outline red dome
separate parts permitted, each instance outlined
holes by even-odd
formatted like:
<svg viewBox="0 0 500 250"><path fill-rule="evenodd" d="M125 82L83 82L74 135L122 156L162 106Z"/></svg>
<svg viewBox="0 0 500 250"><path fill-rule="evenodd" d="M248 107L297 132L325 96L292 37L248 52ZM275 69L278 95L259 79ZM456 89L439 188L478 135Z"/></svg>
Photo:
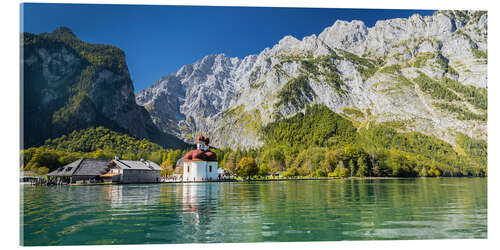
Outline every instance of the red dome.
<svg viewBox="0 0 500 250"><path fill-rule="evenodd" d="M198 149L188 152L184 157L185 161L187 162L192 161L217 161L215 153L210 151L203 151Z"/></svg>
<svg viewBox="0 0 500 250"><path fill-rule="evenodd" d="M196 141L197 142L202 142L206 145L208 145L210 141L209 138L204 136L200 133L197 138Z"/></svg>
<svg viewBox="0 0 500 250"><path fill-rule="evenodd" d="M200 133L197 138L196 141L197 142L204 142L205 141L205 137Z"/></svg>

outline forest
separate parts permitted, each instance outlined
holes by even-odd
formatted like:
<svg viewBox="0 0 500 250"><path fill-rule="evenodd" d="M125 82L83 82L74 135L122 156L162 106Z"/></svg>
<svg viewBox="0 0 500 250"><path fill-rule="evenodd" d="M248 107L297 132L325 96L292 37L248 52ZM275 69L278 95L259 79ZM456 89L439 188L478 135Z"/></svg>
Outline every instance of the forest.
<svg viewBox="0 0 500 250"><path fill-rule="evenodd" d="M96 128L92 127L87 129L75 131L69 134L53 139L47 139L44 145L37 147L32 147L21 151L21 162L23 170L29 170L41 174L45 174L80 158L112 159L115 155L121 159L134 160L146 159L160 164L165 169L164 176L169 175L167 166L173 167L176 161L188 151L187 149L181 150L165 149L159 145L144 139L138 139L125 134L119 133L101 126Z"/></svg>
<svg viewBox="0 0 500 250"><path fill-rule="evenodd" d="M245 157L254 158L260 175L264 176L270 173L281 173L285 176L307 176L318 177L322 176L337 177L392 177L487 176L487 141L471 139L464 134L458 134L455 148L451 145L434 137L415 132L405 133L398 132L396 124L390 122L370 125L368 129L364 128L357 130L349 120L321 105L313 105L306 108L305 114L299 113L293 117L269 124L261 130L266 138L265 144L262 148L249 150L222 150L222 160L220 164L231 172L238 174L238 162Z"/></svg>
<svg viewBox="0 0 500 250"><path fill-rule="evenodd" d="M472 139L464 134L458 134L454 146L434 137L415 132L400 132L396 124L391 122L375 124L358 129L346 118L332 111L325 106L316 104L306 107L305 111L289 118L283 118L265 126L261 130L265 142L263 147L250 149L214 149L220 167L224 168L233 175L246 178L261 178L272 174L293 177L390 177L487 176L487 141ZM188 150L166 149L145 139L138 139L103 127L91 128L76 131L58 138L46 140L44 145L27 149L21 152L22 168L44 174L48 172L82 157L111 159L115 156L132 160L147 159L160 164L163 169L162 175L167 176L180 171L176 167L176 163Z"/></svg>

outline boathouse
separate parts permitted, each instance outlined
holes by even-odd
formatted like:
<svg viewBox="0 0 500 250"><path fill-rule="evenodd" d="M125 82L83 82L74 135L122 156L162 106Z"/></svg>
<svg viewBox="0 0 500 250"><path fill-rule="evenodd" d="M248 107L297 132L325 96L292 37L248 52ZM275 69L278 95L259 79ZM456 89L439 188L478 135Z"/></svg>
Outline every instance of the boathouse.
<svg viewBox="0 0 500 250"><path fill-rule="evenodd" d="M49 182L57 184L98 182L121 183L149 183L160 182L161 167L154 162L142 160L141 161L121 160L116 156L114 160L82 158L57 169L47 174Z"/></svg>
<svg viewBox="0 0 500 250"><path fill-rule="evenodd" d="M209 138L204 136L200 134L197 138L197 149L193 150L189 152L184 156L183 169L183 181L203 181L218 180L218 167L216 155L215 153L209 150Z"/></svg>
<svg viewBox="0 0 500 250"><path fill-rule="evenodd" d="M99 176L108 172L109 168L108 166L109 160L105 159L100 159L82 158L57 169L47 174L49 182L59 183L63 183L90 182L99 182L100 180Z"/></svg>
<svg viewBox="0 0 500 250"><path fill-rule="evenodd" d="M145 160L136 161L128 160L120 160L117 156L116 158L108 163L109 171L105 174L99 176L106 182L121 183L155 183L161 181L161 172L162 168L157 164L153 162Z"/></svg>

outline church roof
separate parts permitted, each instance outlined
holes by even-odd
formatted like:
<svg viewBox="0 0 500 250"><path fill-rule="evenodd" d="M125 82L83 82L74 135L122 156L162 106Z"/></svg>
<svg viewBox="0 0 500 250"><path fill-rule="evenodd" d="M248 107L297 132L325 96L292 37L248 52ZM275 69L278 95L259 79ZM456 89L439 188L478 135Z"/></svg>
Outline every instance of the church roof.
<svg viewBox="0 0 500 250"><path fill-rule="evenodd" d="M208 145L210 142L209 138L204 136L201 134L199 134L196 140L196 142L202 142L206 144L204 145Z"/></svg>
<svg viewBox="0 0 500 250"><path fill-rule="evenodd" d="M186 162L195 161L217 161L216 154L213 152L209 151L205 151L198 149L188 152L184 157L184 161Z"/></svg>
<svg viewBox="0 0 500 250"><path fill-rule="evenodd" d="M210 141L208 137L204 136L200 133L196 139L197 143L204 143L206 147L207 148L199 148L191 151L185 154L184 158L183 158L185 162L196 161L217 161L216 155L215 153L208 150L209 149L208 144L209 146ZM180 164L178 160L177 165Z"/></svg>

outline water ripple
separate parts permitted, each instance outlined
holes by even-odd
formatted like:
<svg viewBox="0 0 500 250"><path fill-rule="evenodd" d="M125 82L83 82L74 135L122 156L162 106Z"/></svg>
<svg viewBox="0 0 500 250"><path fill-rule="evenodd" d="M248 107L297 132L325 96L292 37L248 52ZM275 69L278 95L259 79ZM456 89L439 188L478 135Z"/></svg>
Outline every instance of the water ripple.
<svg viewBox="0 0 500 250"><path fill-rule="evenodd" d="M487 238L487 216L486 179L474 178L442 178L440 179L340 180L254 183L215 183L132 185L42 187L21 186L24 226L24 245L77 245L102 244L176 243L231 242L355 240Z"/></svg>

